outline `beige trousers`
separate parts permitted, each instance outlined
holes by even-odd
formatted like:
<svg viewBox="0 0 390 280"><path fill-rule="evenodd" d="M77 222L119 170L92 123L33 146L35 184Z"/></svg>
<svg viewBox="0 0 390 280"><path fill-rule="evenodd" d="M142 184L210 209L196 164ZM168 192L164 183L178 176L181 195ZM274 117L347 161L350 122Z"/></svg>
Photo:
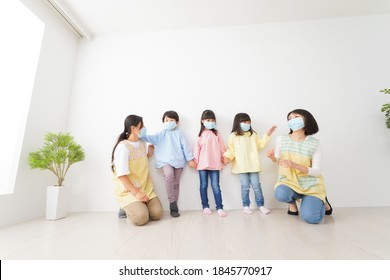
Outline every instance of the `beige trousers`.
<svg viewBox="0 0 390 280"><path fill-rule="evenodd" d="M145 203L138 201L126 205L123 209L126 213L127 217L136 225L140 226L146 224L149 220L158 220L162 217L163 213L163 209L160 201L158 197L156 197L148 201L150 202Z"/></svg>

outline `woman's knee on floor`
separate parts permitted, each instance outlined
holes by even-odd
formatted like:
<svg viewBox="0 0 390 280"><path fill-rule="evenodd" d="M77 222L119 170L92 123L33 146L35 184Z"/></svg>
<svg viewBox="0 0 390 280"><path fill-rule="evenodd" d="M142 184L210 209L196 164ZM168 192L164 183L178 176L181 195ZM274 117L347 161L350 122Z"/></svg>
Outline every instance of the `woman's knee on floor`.
<svg viewBox="0 0 390 280"><path fill-rule="evenodd" d="M134 202L124 207L123 210L126 212L128 219L132 221L132 223L138 226L141 226L145 224L149 221L149 213L148 209L144 203L140 202Z"/></svg>
<svg viewBox="0 0 390 280"><path fill-rule="evenodd" d="M149 215L145 214L141 214L131 217L130 218L133 223L138 226L141 226L146 224L149 220Z"/></svg>
<svg viewBox="0 0 390 280"><path fill-rule="evenodd" d="M324 217L324 216L314 212L315 211L301 211L301 218L306 222L312 224L317 224L321 223Z"/></svg>
<svg viewBox="0 0 390 280"><path fill-rule="evenodd" d="M149 213L150 219L153 220L158 220L162 218L163 214L163 209L160 201L158 197L154 197L156 198L151 199L147 205Z"/></svg>
<svg viewBox="0 0 390 280"><path fill-rule="evenodd" d="M316 197L312 196L304 196L301 202L300 213L302 219L306 222L312 224L317 224L321 223L324 218L325 212L325 208L324 204L322 200Z"/></svg>
<svg viewBox="0 0 390 280"><path fill-rule="evenodd" d="M288 187L284 185L280 185L275 189L274 194L274 196L278 201L283 202L289 203L293 201L292 192L292 190Z"/></svg>

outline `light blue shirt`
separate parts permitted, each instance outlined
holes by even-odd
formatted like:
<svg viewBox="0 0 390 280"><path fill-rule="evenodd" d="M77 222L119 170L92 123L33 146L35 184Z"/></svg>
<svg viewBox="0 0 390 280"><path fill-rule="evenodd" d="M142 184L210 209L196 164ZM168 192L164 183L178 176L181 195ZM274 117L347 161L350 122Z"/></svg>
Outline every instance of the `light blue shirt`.
<svg viewBox="0 0 390 280"><path fill-rule="evenodd" d="M165 129L160 132L153 135L147 135L141 139L150 143L155 146L155 164L156 168L160 168L165 165L169 165L175 168L183 168L187 161L194 159L192 148L188 144L185 138L183 133L177 128L173 130L169 130Z"/></svg>

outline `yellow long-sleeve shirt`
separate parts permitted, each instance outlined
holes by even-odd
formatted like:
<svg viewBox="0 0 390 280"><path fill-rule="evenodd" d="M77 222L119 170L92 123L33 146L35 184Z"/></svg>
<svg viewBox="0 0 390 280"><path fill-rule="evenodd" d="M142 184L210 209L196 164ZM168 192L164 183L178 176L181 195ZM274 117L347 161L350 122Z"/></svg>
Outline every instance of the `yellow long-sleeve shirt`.
<svg viewBox="0 0 390 280"><path fill-rule="evenodd" d="M261 164L259 152L262 149L268 144L271 138L266 132L261 139L256 132L251 135L250 136L250 132L246 132L241 137L234 132L229 135L227 151L223 155L228 158L232 161L232 173L239 174L239 173L258 172L262 171Z"/></svg>

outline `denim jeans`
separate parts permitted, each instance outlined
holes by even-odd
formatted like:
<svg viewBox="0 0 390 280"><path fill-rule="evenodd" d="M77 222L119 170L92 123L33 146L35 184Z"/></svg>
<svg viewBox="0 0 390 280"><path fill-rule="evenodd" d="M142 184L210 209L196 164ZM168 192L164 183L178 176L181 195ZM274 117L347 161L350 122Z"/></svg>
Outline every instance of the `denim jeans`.
<svg viewBox="0 0 390 280"><path fill-rule="evenodd" d="M281 202L294 203L297 199L301 199L301 203L299 211L302 219L307 222L312 224L316 224L320 223L323 219L325 214L325 205L322 200L314 196L304 195L298 193L294 191L289 187L285 185L279 185L275 190L275 198Z"/></svg>
<svg viewBox="0 0 390 280"><path fill-rule="evenodd" d="M240 173L239 175L241 186L241 194L242 198L243 206L249 206L250 204L249 193L250 187L251 185L254 191L257 206L258 207L264 206L264 199L263 195L260 181L259 176L259 172L251 172L249 173Z"/></svg>
<svg viewBox="0 0 390 280"><path fill-rule="evenodd" d="M217 210L222 209L223 209L221 192L219 184L220 171L218 170L199 170L200 186L200 193L203 210L205 208L209 208L208 197L207 190L208 192L208 178L210 177L211 184L213 192Z"/></svg>

